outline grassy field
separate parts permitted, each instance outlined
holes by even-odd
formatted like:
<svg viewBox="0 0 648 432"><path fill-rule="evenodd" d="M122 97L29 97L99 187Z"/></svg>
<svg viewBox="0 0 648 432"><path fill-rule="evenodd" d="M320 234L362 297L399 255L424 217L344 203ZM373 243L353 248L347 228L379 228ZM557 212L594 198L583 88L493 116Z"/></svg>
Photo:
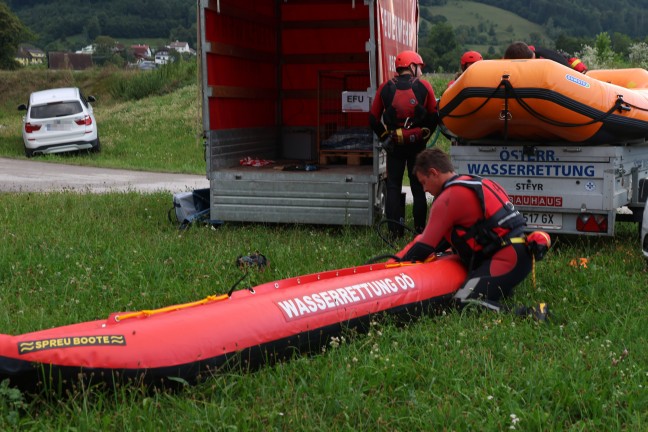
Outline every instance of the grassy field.
<svg viewBox="0 0 648 432"><path fill-rule="evenodd" d="M123 83L134 82L133 86L148 87L136 81L149 72L108 70L72 73L68 71L24 70L14 72L0 71L0 157L25 159L21 132L22 112L17 110L18 104L27 103L30 92L53 87L76 86L82 89L86 95L95 95L98 100L93 105L98 124L102 150L100 154L60 155L37 156L36 160L79 165L161 172L205 174L204 148L202 138L202 120L200 90L195 79L187 85L178 85L177 80L173 80L167 94L155 95L137 100L127 99L126 94L130 87ZM451 76L441 74L426 77L434 86L438 98L443 92ZM448 147L447 140L440 136L439 145ZM116 92L124 96L115 96Z"/></svg>
<svg viewBox="0 0 648 432"><path fill-rule="evenodd" d="M617 237L601 239L561 237L536 272L518 287L511 305L548 301L555 319L543 324L511 316L482 313L472 309L427 317L404 326L377 319L368 335L347 334L320 352L251 373L234 371L218 374L200 384L175 391L150 391L131 385L112 391L81 387L67 394L24 395L2 383L0 387L0 430L146 430L252 430L395 431L416 430L629 431L648 430L648 350L644 341L648 320L646 264L640 254L635 225L617 223ZM171 194L121 194L30 193L0 195L0 333L15 334L105 317L114 311L150 309L226 292L241 275L234 263L237 256L259 250L270 259L270 268L263 273L252 273L248 282L252 285L296 275L361 264L376 255L392 252L369 227L329 227L298 225L228 224L215 229L199 226L181 232L166 220ZM145 169L165 167L162 149L183 148L176 158L187 158L175 168L180 172L204 170L201 145L183 147L194 133L198 116L195 85L133 103L112 99L107 85L80 75L67 78L75 83L87 83L101 99L96 108L106 131L105 151L96 157L85 155L46 159L56 162L115 165ZM23 158L18 135L7 126L16 113L0 108L0 156ZM144 137L143 130L160 134L138 158L136 146ZM0 79L12 99L2 93L1 107L14 106L19 92ZM170 115L192 111L181 125ZM443 82L432 78L436 88L440 95ZM577 264L586 257L587 267Z"/></svg>
<svg viewBox="0 0 648 432"><path fill-rule="evenodd" d="M205 166L202 130L200 95L195 75L191 76L191 82L183 84L172 78L162 77L156 85L167 93L153 95L137 100L128 99L129 87L125 83L134 82L135 86L144 87L140 81L144 73L137 71L100 70L72 73L68 71L23 70L16 72L0 71L0 157L25 158L21 134L22 113L16 109L20 103L27 103L31 91L60 86L76 86L82 89L86 95L94 95L98 100L93 106L98 125L102 149L101 154L59 155L37 156L37 160L71 164L161 172L205 174ZM170 88L164 86L168 80Z"/></svg>
<svg viewBox="0 0 648 432"><path fill-rule="evenodd" d="M457 0L449 0L445 5L426 7L434 15L442 15L448 18L450 24L455 28L462 26L478 28L485 25L486 30L493 26L495 30L495 38L498 42L502 53L510 43L517 40L530 41L530 35L534 33L539 35L546 41L550 40L542 26L533 23L513 13L486 4L469 1ZM471 49L486 53L492 44L470 44Z"/></svg>
<svg viewBox="0 0 648 432"><path fill-rule="evenodd" d="M619 224L616 239L560 238L549 256L537 266L535 282L530 276L519 288L511 304L527 304L548 300L556 319L548 324L469 310L428 317L403 327L378 319L368 335L348 335L313 357L303 357L253 373L229 372L174 392L149 392L137 387L121 387L111 393L85 387L62 398L43 395L31 399L0 386L0 430L326 430L457 430L596 431L645 430L648 425L648 350L645 344L648 312L646 302L646 267L638 251L635 225ZM241 274L234 264L236 256L260 250L272 263L265 273L254 273L249 281L252 285L280 278L361 264L374 255L391 252L370 228L243 224L228 224L217 229L194 227L181 233L165 219L170 197L166 194L126 194L86 195L60 194L0 194L0 296L3 306L0 316L1 332L13 334L106 317L113 311L146 309L201 299L208 295L226 292ZM588 258L587 267L573 266L571 261Z"/></svg>

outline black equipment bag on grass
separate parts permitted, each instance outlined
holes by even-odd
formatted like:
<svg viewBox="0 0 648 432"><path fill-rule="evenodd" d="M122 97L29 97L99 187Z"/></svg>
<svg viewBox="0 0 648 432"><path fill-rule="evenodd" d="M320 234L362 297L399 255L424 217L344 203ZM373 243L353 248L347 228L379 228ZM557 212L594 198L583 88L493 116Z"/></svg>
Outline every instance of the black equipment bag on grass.
<svg viewBox="0 0 648 432"><path fill-rule="evenodd" d="M190 224L196 221L209 221L210 217L210 188L199 189L189 192L181 192L173 195L173 207L168 212L168 218L170 222L179 224L179 229L187 228ZM175 222L173 219L172 213L175 213Z"/></svg>

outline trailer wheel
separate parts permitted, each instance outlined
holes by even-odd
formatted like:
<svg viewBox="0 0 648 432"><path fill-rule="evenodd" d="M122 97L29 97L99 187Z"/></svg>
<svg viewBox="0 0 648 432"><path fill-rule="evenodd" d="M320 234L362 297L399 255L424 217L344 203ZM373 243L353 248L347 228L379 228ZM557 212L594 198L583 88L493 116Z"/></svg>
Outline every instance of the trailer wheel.
<svg viewBox="0 0 648 432"><path fill-rule="evenodd" d="M638 233L641 238L643 228L643 224L645 220L645 208L633 208L633 212L637 215L635 220L637 221L638 229Z"/></svg>
<svg viewBox="0 0 648 432"><path fill-rule="evenodd" d="M645 203L648 197L648 178L644 178L639 180L638 185L639 196L638 199L639 202L643 202Z"/></svg>
<svg viewBox="0 0 648 432"><path fill-rule="evenodd" d="M628 208L632 211L632 215L630 220L637 223L638 229L638 235L641 236L643 221L644 212L645 208L643 207L630 207Z"/></svg>
<svg viewBox="0 0 648 432"><path fill-rule="evenodd" d="M633 207L632 210L635 216L635 220L638 224L638 232L641 239L643 224L645 220L644 216L645 210L645 203L647 202L648 194L648 178L644 178L639 180L638 184L638 188L639 194L638 201L644 203L644 207ZM648 236L644 239L644 243L643 247L645 252L648 241Z"/></svg>

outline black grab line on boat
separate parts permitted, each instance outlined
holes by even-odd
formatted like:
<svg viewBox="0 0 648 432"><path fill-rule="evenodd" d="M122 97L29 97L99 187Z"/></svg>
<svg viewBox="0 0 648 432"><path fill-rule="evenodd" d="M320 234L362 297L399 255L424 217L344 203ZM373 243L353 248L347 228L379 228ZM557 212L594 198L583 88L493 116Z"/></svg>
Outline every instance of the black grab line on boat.
<svg viewBox="0 0 648 432"><path fill-rule="evenodd" d="M589 117L592 121L581 123L567 123L547 118L532 110L527 110L528 104L523 102L520 106L541 120L561 127L580 127L605 120L612 125L620 127L638 128L644 130L648 130L648 122L614 114L615 111L620 110L625 106L646 111L643 109L626 103L618 97L608 111L600 111L586 104L578 102L556 91L540 88L518 88L514 90L515 99L519 102L524 99L536 99L545 100L570 110L578 114ZM464 89L449 103L438 111L441 119L445 117L460 118L472 115L480 109L491 99L507 99L505 86L501 84L497 88L481 87L472 87ZM463 114L450 114L464 101L473 98L487 98L481 105L471 112Z"/></svg>

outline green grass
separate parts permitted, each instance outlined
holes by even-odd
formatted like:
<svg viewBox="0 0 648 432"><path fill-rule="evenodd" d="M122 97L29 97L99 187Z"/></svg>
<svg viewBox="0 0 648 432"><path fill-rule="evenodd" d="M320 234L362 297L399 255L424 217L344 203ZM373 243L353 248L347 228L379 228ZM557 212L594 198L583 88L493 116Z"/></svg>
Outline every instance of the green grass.
<svg viewBox="0 0 648 432"><path fill-rule="evenodd" d="M95 95L98 100L93 105L98 124L102 149L101 154L59 155L37 156L36 161L114 168L123 168L147 171L204 174L206 169L202 136L202 119L200 90L195 80L191 80L192 69L185 67L176 68L172 65L168 70L147 72L100 69L74 73L68 71L24 70L14 72L0 71L0 157L25 159L21 133L22 112L17 110L19 103L27 103L30 92L50 87L67 86L78 86L88 95ZM425 77L434 85L435 94L440 97L451 75L436 74ZM448 143L441 137L439 143L447 149ZM153 95L141 97L141 92Z"/></svg>
<svg viewBox="0 0 648 432"><path fill-rule="evenodd" d="M403 326L377 320L369 335L348 334L322 352L250 373L231 371L174 392L147 392L138 387L123 386L112 392L79 388L62 398L45 395L29 398L0 384L0 430L331 430L434 430L629 431L648 430L648 350L645 343L648 314L646 303L647 267L641 255L635 225L617 223L615 238L560 238L545 260L537 265L536 274L518 287L511 305L548 301L556 317L549 325L466 309L463 314L452 311ZM197 226L180 233L166 218L172 195L166 193L85 195L73 193L0 194L0 333L15 334L107 317L111 312L154 308L201 299L209 295L227 292L241 274L234 264L237 256L259 250L270 259L270 267L265 273L253 273L249 282L253 285L286 277L361 264L374 255L391 252L370 228L248 224L227 224L217 229ZM165 96L147 97L135 103L117 100L109 94L109 76L97 71L84 75L12 75L0 84L0 155L23 159L16 112L8 110L25 91L15 89L19 82L35 86L47 81L83 83L98 95L97 113L102 124L104 151L99 155L38 158L54 162L169 170L204 172L201 147L193 134L200 129L197 86L185 86ZM444 86L443 77L430 77L439 96ZM571 261L588 257L588 268L572 267Z"/></svg>
<svg viewBox="0 0 648 432"><path fill-rule="evenodd" d="M101 167L132 169L148 171L205 174L204 149L202 139L201 101L199 89L195 77L191 78L193 68L173 66L161 70L142 72L105 69L74 73L68 71L24 70L13 72L0 71L0 157L25 158L21 134L22 112L16 109L20 103L27 103L30 92L50 87L65 86L78 86L88 95L96 95L97 101L93 106L98 125L102 149L100 154L73 154L38 156L36 160ZM147 81L155 83L154 87L146 86ZM141 98L133 101L134 92Z"/></svg>
<svg viewBox="0 0 648 432"><path fill-rule="evenodd" d="M626 431L646 430L648 419L648 350L645 343L648 312L646 302L646 265L640 255L635 225L618 223L616 239L561 238L545 260L537 265L535 281L530 276L517 290L512 304L548 301L555 315L555 322L547 324L469 310L428 317L405 326L377 320L369 335L348 335L313 357L303 357L253 373L227 372L176 392L147 392L137 387L119 387L114 393L82 388L64 398L23 398L0 388L0 429L63 430L307 430L499 430L557 431L568 430ZM285 277L360 264L376 254L390 252L370 228L245 224L228 224L216 229L197 226L181 233L165 219L171 196L164 194L133 194L80 195L69 193L39 194L0 194L0 297L3 307L0 313L1 332L12 334L107 317L110 312L151 308L191 301L227 291L241 274L234 264L236 256L258 250L267 255L271 264L265 273L254 273L250 282L256 284ZM587 268L572 267L570 261L583 257L590 259Z"/></svg>

